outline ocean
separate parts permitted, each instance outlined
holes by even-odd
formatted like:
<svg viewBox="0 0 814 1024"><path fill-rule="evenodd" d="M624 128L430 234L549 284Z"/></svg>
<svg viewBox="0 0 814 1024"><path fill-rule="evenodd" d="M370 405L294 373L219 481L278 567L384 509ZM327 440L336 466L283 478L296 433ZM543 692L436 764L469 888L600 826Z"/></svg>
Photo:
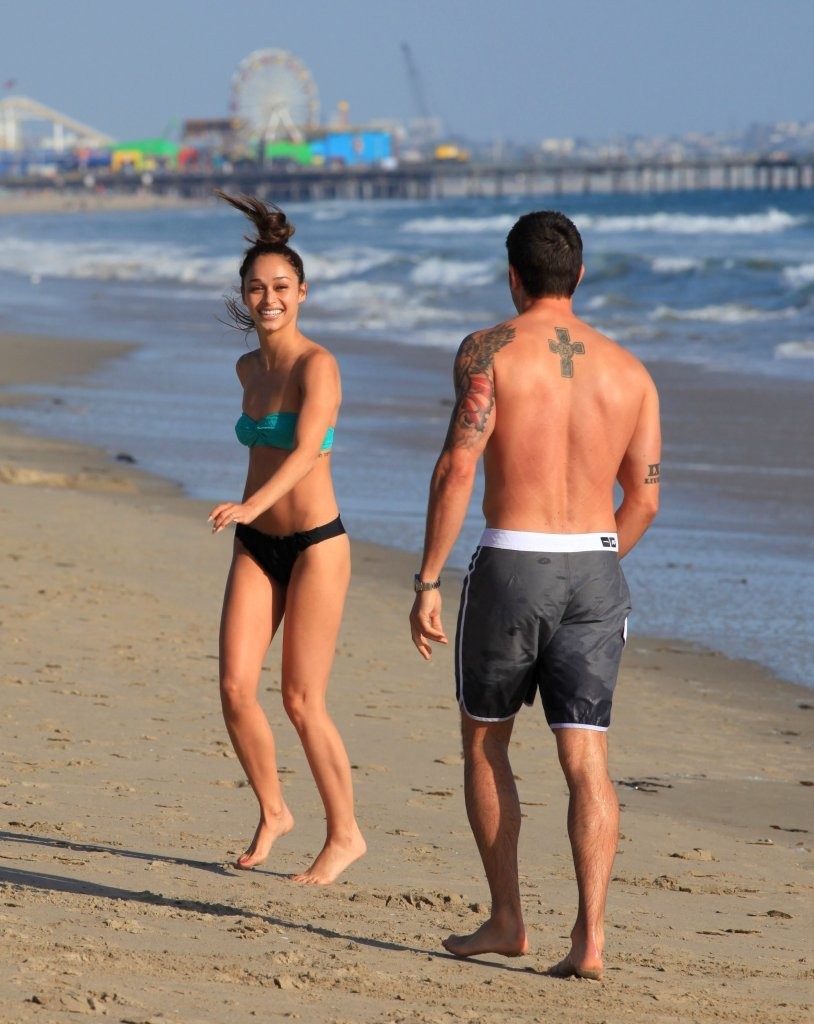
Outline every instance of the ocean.
<svg viewBox="0 0 814 1024"><path fill-rule="evenodd" d="M791 681L814 687L811 616L814 588L811 494L814 489L814 462L809 454L814 384L814 196L792 191L490 198L423 201L344 201L290 205L286 211L298 228L293 243L304 258L310 291L299 322L304 332L336 352L342 370L344 398L332 462L340 505L351 536L419 553L429 478L450 413L452 357L469 331L498 322L513 312L506 284L505 235L519 214L533 208L558 207L574 219L584 238L586 274L574 300L577 312L638 355L667 386L661 515L625 564L633 595L632 635L670 636L759 662ZM183 485L191 497L214 501L240 498L246 457L233 438L240 397L233 364L248 343L225 323L223 298L235 288L247 222L223 203L198 208L13 216L0 219L0 331L135 342L133 353L65 386L31 386L31 404L3 409L3 417L32 432L93 444ZM740 425L722 420L718 394L725 388L754 399L754 415ZM482 527L477 492L450 567L462 571ZM775 395L789 422L758 422L768 394Z"/></svg>

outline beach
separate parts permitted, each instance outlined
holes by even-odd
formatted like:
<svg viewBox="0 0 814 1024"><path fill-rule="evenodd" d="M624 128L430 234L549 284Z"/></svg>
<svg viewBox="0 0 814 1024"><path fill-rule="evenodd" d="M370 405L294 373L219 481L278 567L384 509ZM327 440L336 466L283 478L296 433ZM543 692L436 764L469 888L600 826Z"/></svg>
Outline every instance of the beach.
<svg viewBox="0 0 814 1024"><path fill-rule="evenodd" d="M16 215L76 213L81 212L97 213L129 211L142 211L171 208L200 207L205 201L188 199L176 194L158 194L146 188L129 192L110 192L94 189L81 190L53 188L4 189L0 186L0 217Z"/></svg>
<svg viewBox="0 0 814 1024"><path fill-rule="evenodd" d="M814 540L811 533L814 409L814 305L812 301L814 221L806 191L724 193L712 191L670 195L562 197L586 242L586 275L576 294L577 311L647 364L662 394L664 419L662 512L625 567L634 593L633 630L653 636L670 636L760 663L788 681L814 688L810 609L814 604ZM0 331L16 336L77 337L102 345L127 343L126 355L59 383L21 382L24 400L10 406L1 366L2 417L27 433L101 447L112 458L129 455L140 468L179 484L190 497L213 503L240 492L244 465L235 455L233 427L238 396L234 365L247 342L224 324L224 298L234 286L244 226L222 203L150 206L147 196L136 209L97 206L55 214L22 207L0 218ZM501 321L512 308L505 281L505 234L533 199L526 196L417 202L331 201L290 206L310 283L302 328L336 354L343 378L343 405L335 443L335 482L344 520L353 537L414 553L421 546L427 483L450 414L452 355L468 331ZM464 570L481 529L477 491L450 563Z"/></svg>
<svg viewBox="0 0 814 1024"><path fill-rule="evenodd" d="M516 961L493 956L458 962L440 947L447 933L472 931L488 912L488 894L463 807L461 758L450 649L439 649L426 665L412 648L407 621L416 556L352 539L353 578L328 699L353 763L358 815L370 852L328 889L297 886L287 876L309 864L323 840L322 810L304 756L279 703L279 647L273 644L262 676L263 701L277 736L281 776L297 824L262 867L246 874L230 866L255 830L255 804L224 731L217 692L217 627L230 544L206 525L209 504L100 450L22 433L0 425L0 520L3 536L2 616L4 705L0 871L4 955L0 964L0 1020L63 1022L82 1015L124 1022L223 1022L256 1018L334 1022L563 1021L808 1022L813 1013L811 937L814 707L811 691L773 678L764 668L671 640L631 636L623 662L610 737L612 775L622 807L621 835L609 900L604 982L558 981L543 973L567 951L576 896L565 826L566 792L539 706L517 719L514 762L523 809L521 883L532 952ZM31 380L57 383L123 351L121 345L0 336L6 405ZM452 630L457 606L455 579L445 581L445 625Z"/></svg>

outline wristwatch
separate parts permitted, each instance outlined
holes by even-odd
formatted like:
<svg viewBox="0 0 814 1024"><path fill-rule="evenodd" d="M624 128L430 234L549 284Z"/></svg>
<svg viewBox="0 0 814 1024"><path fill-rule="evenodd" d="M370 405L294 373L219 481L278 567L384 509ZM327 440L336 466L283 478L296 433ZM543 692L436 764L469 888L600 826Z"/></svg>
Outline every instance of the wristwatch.
<svg viewBox="0 0 814 1024"><path fill-rule="evenodd" d="M422 581L419 574L415 574L414 579L414 591L417 593L432 590L439 589L441 585L441 580L440 576L435 582L428 582Z"/></svg>

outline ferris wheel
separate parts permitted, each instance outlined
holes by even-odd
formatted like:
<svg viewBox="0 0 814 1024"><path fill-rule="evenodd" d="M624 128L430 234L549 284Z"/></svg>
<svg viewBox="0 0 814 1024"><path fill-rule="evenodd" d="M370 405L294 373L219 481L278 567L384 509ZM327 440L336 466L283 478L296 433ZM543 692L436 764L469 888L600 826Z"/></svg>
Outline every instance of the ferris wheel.
<svg viewBox="0 0 814 1024"><path fill-rule="evenodd" d="M253 137L264 137L269 140L285 138L301 142L304 131L317 126L319 115L319 101L317 89L310 72L298 58L282 50L266 49L254 51L242 60L232 78L231 113L241 124L243 130Z"/></svg>

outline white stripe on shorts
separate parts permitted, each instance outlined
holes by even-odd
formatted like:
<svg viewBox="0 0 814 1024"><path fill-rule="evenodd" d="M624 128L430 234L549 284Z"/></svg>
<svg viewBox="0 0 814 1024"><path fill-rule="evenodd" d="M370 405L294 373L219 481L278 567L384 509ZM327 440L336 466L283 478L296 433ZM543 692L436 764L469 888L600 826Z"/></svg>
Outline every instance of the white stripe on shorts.
<svg viewBox="0 0 814 1024"><path fill-rule="evenodd" d="M607 726L602 726L590 725L579 723L550 723L549 728L553 730L562 729L580 729L592 731L606 732L609 731Z"/></svg>
<svg viewBox="0 0 814 1024"><path fill-rule="evenodd" d="M571 553L601 550L618 551L618 538L616 533L590 533L556 534L485 528L480 540L480 546L519 551L558 553Z"/></svg>

